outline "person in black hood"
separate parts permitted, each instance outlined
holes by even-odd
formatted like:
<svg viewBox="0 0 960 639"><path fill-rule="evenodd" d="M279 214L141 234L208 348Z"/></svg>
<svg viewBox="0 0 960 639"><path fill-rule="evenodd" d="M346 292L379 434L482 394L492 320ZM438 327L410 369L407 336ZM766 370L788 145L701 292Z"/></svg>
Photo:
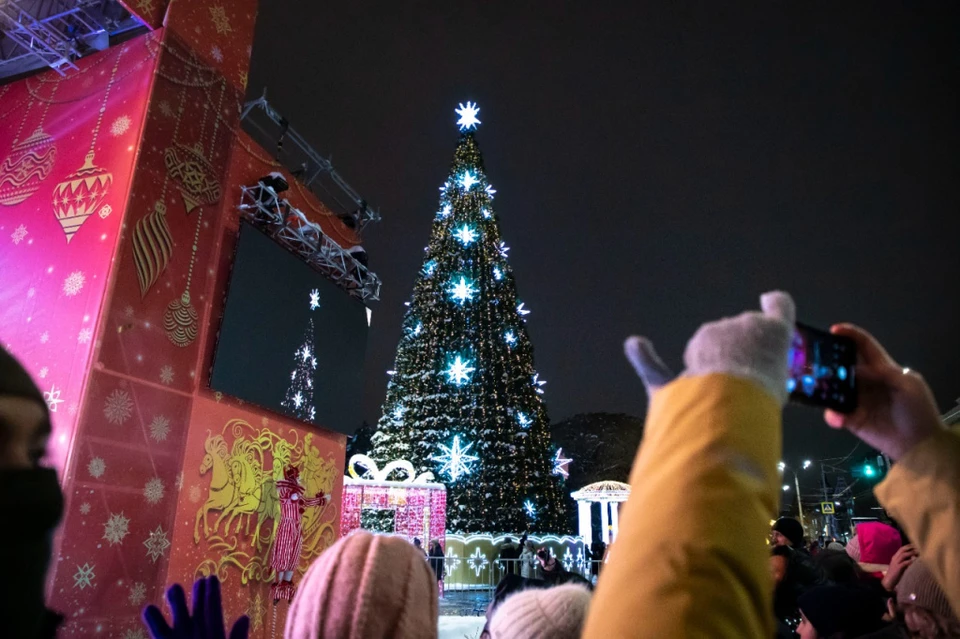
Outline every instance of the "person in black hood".
<svg viewBox="0 0 960 639"><path fill-rule="evenodd" d="M63 509L63 497L55 471L40 465L51 430L48 408L44 397L25 370L8 352L0 347L0 512L17 514L17 524L0 526L0 563L7 575L0 586L0 616L3 620L1 634L12 639L46 639L55 637L63 617L47 609L44 600L46 573L50 561L53 533L60 520Z"/></svg>

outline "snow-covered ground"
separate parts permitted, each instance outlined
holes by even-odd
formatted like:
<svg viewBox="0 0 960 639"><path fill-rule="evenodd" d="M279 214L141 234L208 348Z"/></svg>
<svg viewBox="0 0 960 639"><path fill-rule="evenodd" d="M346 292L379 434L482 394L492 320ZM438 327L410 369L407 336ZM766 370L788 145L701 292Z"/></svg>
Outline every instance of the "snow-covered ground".
<svg viewBox="0 0 960 639"><path fill-rule="evenodd" d="M477 639L482 631L486 618L481 616L439 616L439 639Z"/></svg>

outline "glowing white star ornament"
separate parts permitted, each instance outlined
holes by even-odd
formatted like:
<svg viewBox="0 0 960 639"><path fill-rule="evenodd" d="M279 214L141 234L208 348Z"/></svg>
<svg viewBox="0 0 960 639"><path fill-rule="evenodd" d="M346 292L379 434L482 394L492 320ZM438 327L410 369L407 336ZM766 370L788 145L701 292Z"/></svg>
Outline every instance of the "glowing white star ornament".
<svg viewBox="0 0 960 639"><path fill-rule="evenodd" d="M453 300L462 305L467 301L472 301L474 294L478 292L474 286L463 277L462 276L458 282L454 282L447 290Z"/></svg>
<svg viewBox="0 0 960 639"><path fill-rule="evenodd" d="M431 458L442 463L440 474L446 473L451 481L455 481L462 476L471 474L473 470L472 463L480 459L476 456L470 455L469 451L472 447L472 443L461 446L459 436L454 436L452 446L448 447L442 444L438 445L442 453Z"/></svg>
<svg viewBox="0 0 960 639"><path fill-rule="evenodd" d="M458 354L453 361L444 372L448 377L448 381L459 386L470 380L470 374L476 370L470 365L472 360L465 360Z"/></svg>
<svg viewBox="0 0 960 639"><path fill-rule="evenodd" d="M535 519L537 514L535 504L529 499L524 502L523 507L526 514L531 518Z"/></svg>
<svg viewBox="0 0 960 639"><path fill-rule="evenodd" d="M461 178L460 181L464 189L469 190L471 186L480 182L468 169Z"/></svg>
<svg viewBox="0 0 960 639"><path fill-rule="evenodd" d="M568 467L572 460L572 459L563 457L562 448L559 447L553 459L554 466L553 470L553 474L559 475L565 478L569 478L569 471Z"/></svg>
<svg viewBox="0 0 960 639"><path fill-rule="evenodd" d="M468 246L477 239L477 233L468 225L465 224L455 232L454 235L464 246Z"/></svg>
<svg viewBox="0 0 960 639"><path fill-rule="evenodd" d="M320 307L319 293L319 289L313 289L310 293L310 302L309 302L311 310L315 310Z"/></svg>
<svg viewBox="0 0 960 639"><path fill-rule="evenodd" d="M479 112L479 108L476 103L469 101L466 104L460 103L459 108L454 111L460 116L457 123L461 131L475 129L477 125L482 122L476 117Z"/></svg>
<svg viewBox="0 0 960 639"><path fill-rule="evenodd" d="M513 331L506 331L504 336L505 342L509 345L514 345L517 341L516 336Z"/></svg>

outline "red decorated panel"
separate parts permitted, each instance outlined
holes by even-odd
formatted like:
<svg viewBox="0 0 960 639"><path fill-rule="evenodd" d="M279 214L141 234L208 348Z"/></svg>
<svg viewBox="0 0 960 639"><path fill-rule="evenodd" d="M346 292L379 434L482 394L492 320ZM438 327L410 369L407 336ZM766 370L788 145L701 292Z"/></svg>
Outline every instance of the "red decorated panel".
<svg viewBox="0 0 960 639"><path fill-rule="evenodd" d="M74 433L116 242L124 215L144 111L155 64L155 38L149 34L77 62L79 70L62 77L53 70L0 88L0 241L0 324L3 343L25 364L45 394L54 420L49 462L63 472Z"/></svg>
<svg viewBox="0 0 960 639"><path fill-rule="evenodd" d="M177 513L173 541L174 549L168 580L191 584L197 577L216 573L222 582L225 612L230 620L247 613L251 617L252 637L281 636L288 603L273 604L269 589L275 575L270 566L271 544L279 515L276 484L288 464L298 465L307 496L322 491L333 498L324 506L306 508L303 515L303 551L295 584L313 559L337 539L345 438L321 432L287 420L243 407L219 395L195 400L183 466L183 487Z"/></svg>

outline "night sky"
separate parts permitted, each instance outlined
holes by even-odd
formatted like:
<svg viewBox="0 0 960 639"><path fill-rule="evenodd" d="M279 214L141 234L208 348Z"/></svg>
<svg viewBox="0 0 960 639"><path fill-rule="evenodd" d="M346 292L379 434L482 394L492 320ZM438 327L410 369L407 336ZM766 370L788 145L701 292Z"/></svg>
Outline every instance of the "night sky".
<svg viewBox="0 0 960 639"><path fill-rule="evenodd" d="M481 106L479 136L521 297L533 312L527 320L553 421L592 410L644 414L644 391L622 356L621 341L635 331L653 337L665 359L679 366L684 344L701 322L756 306L759 292L780 287L795 295L801 320L820 327L844 319L869 327L901 362L925 373L944 411L960 396L958 161L958 15L953 2L920 8L901 3L731 3L383 2L310 3L276 0L261 4L248 97L268 86L268 98L373 206L380 208L384 221L367 229L365 240L371 266L384 280L382 301L374 305L364 415L375 423L400 334L400 320L414 283L457 137L453 109L459 101L474 100ZM786 414L786 459L846 454L855 440L824 427L816 410L790 407Z"/></svg>

